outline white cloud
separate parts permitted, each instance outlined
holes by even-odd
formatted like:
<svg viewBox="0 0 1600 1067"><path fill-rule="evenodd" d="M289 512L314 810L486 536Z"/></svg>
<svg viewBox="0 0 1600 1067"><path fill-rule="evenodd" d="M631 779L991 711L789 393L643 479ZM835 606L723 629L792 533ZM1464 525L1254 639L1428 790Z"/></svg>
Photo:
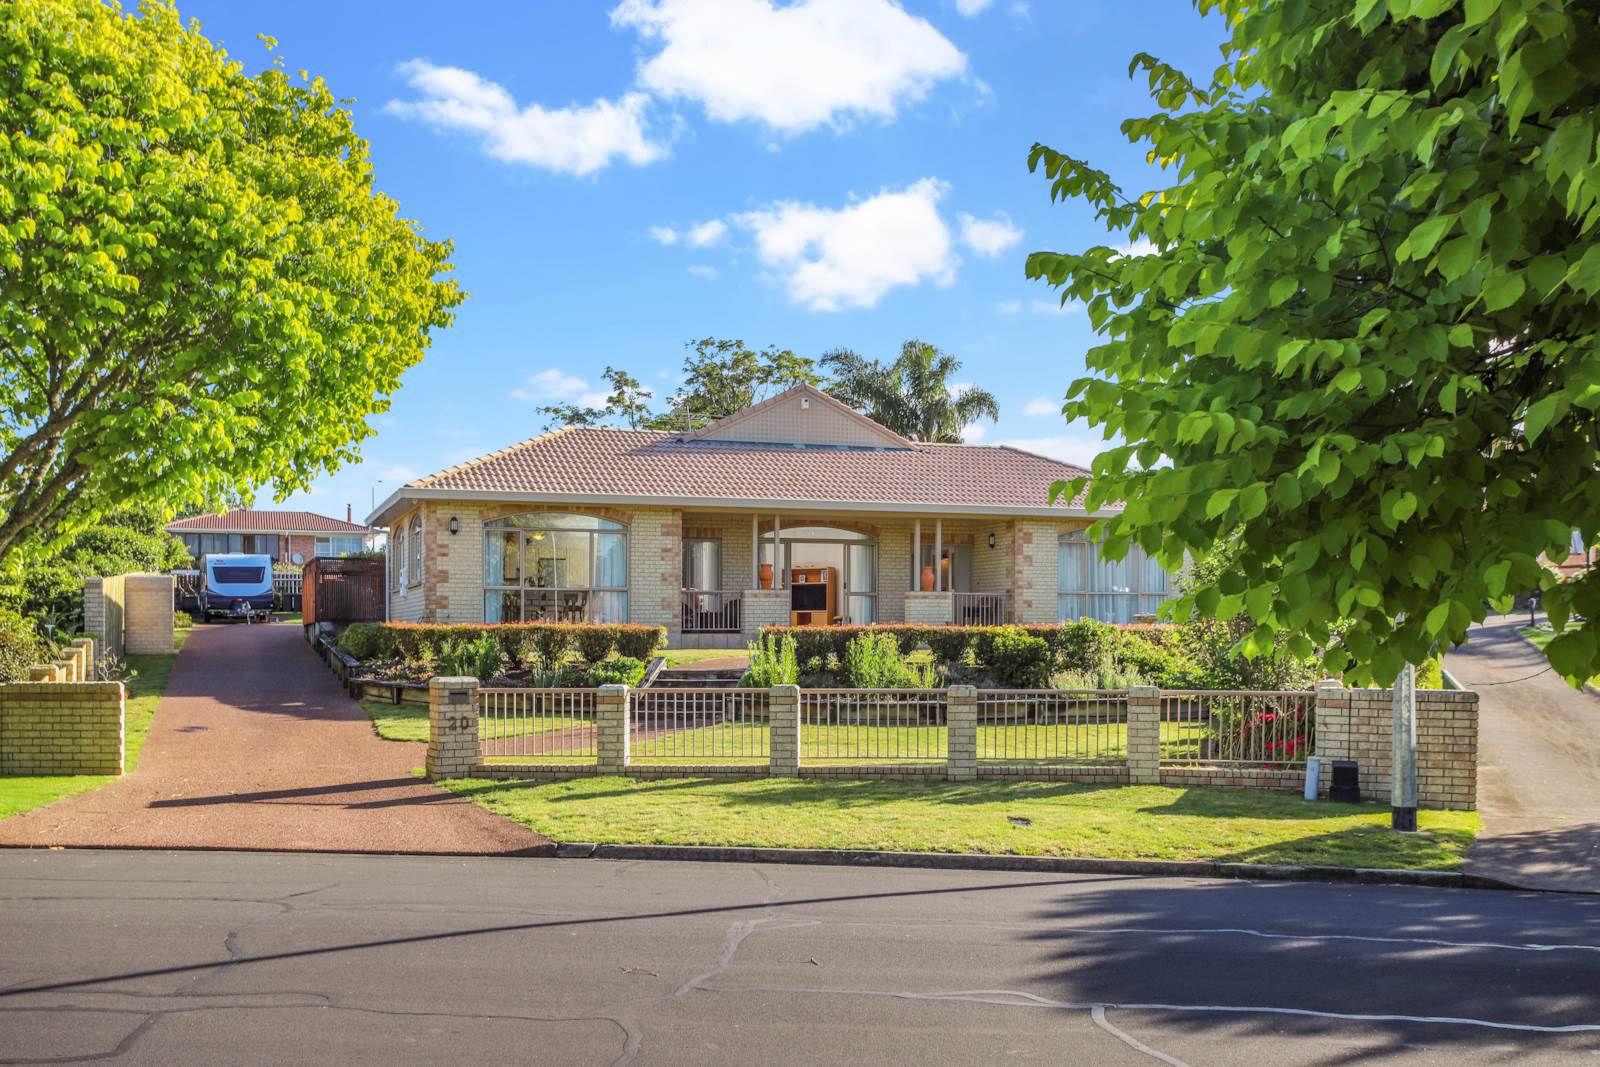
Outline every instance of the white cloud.
<svg viewBox="0 0 1600 1067"><path fill-rule="evenodd" d="M669 246L675 244L679 239L678 233L670 227L658 226L653 226L648 229L649 236L660 244Z"/></svg>
<svg viewBox="0 0 1600 1067"><path fill-rule="evenodd" d="M956 0L956 8L961 15L970 17L979 14L985 10L992 4L993 0Z"/></svg>
<svg viewBox="0 0 1600 1067"><path fill-rule="evenodd" d="M1023 235L1023 231L1013 225L1004 213L993 219L979 219L969 214L958 214L962 243L981 256L992 258L1018 243Z"/></svg>
<svg viewBox="0 0 1600 1067"><path fill-rule="evenodd" d="M545 369L531 376L526 383L526 388L516 388L511 391L512 398L524 402L546 404L566 402L574 402L583 407L603 407L609 394L605 391L592 389L587 380L556 369Z"/></svg>
<svg viewBox="0 0 1600 1067"><path fill-rule="evenodd" d="M1087 468L1097 454L1113 446L1114 442L1107 442L1095 434L1086 433L1010 439L996 443L1003 445L1046 456L1079 466Z"/></svg>
<svg viewBox="0 0 1600 1067"><path fill-rule="evenodd" d="M707 221L693 225L686 230L683 236L686 243L691 247L704 247L717 243L726 235L727 225L719 219L712 219Z"/></svg>
<svg viewBox="0 0 1600 1067"><path fill-rule="evenodd" d="M1072 315L1082 310L1083 305L1077 301L1069 301L1063 305L1059 300L1034 299L1030 303L1030 308L1034 313L1041 314Z"/></svg>
<svg viewBox="0 0 1600 1067"><path fill-rule="evenodd" d="M1022 301L1018 300L1005 300L997 303L994 309L996 313L1004 315L1014 315L1019 313L1022 308Z"/></svg>
<svg viewBox="0 0 1600 1067"><path fill-rule="evenodd" d="M420 119L440 128L477 133L486 152L494 158L580 176L600 170L619 158L639 166L660 159L666 154L666 145L648 137L645 118L648 96L634 91L616 100L598 99L588 105L549 109L533 102L521 108L505 88L466 69L439 66L417 58L399 66L409 85L422 94L421 100L391 100L385 110L401 117Z"/></svg>
<svg viewBox="0 0 1600 1067"><path fill-rule="evenodd" d="M1158 250L1152 241L1147 238L1139 238L1126 244L1115 246L1115 258L1144 256L1156 253Z"/></svg>
<svg viewBox="0 0 1600 1067"><path fill-rule="evenodd" d="M961 434L963 442L970 443L979 443L984 439L988 431L986 427L978 423L972 423L963 427Z"/></svg>
<svg viewBox="0 0 1600 1067"><path fill-rule="evenodd" d="M687 268L690 274L705 280L714 280L720 275L715 267L698 263Z"/></svg>
<svg viewBox="0 0 1600 1067"><path fill-rule="evenodd" d="M664 97L698 100L712 119L728 123L752 119L786 133L796 133L859 116L891 120L902 104L921 99L936 82L963 74L967 57L925 20L907 13L895 0L801 0L778 7L770 0L624 0L610 13L613 24L632 28L661 48L642 63L637 76L642 87Z"/></svg>
<svg viewBox="0 0 1600 1067"><path fill-rule="evenodd" d="M1045 397L1038 397L1028 401L1023 410L1024 416L1035 417L1057 415L1061 414L1062 402Z"/></svg>
<svg viewBox="0 0 1600 1067"><path fill-rule="evenodd" d="M931 281L941 286L953 283L959 259L954 253L950 231L938 211L938 202L949 187L930 177L899 191L887 191L837 209L786 201L735 217L735 222L755 234L757 255L787 289L792 300L813 310L836 310L846 307L872 308L890 289Z"/></svg>

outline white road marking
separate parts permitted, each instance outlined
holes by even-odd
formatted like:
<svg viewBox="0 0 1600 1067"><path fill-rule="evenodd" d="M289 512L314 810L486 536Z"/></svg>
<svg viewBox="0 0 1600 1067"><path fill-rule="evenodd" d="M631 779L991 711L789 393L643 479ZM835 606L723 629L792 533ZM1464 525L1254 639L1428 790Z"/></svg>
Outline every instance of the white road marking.
<svg viewBox="0 0 1600 1067"><path fill-rule="evenodd" d="M1135 1050L1175 1067L1191 1067L1187 1063L1147 1046L1112 1024L1107 1020L1104 1005L1096 1005L1091 1010L1091 1017L1096 1025Z"/></svg>

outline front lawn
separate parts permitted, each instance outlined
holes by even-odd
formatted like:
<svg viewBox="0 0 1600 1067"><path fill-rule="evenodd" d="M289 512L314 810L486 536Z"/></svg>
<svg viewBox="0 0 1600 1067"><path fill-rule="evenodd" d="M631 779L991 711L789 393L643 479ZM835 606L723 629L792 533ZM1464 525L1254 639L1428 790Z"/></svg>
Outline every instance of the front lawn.
<svg viewBox="0 0 1600 1067"><path fill-rule="evenodd" d="M167 685L177 655L127 656L126 663L137 675L127 682L127 698L124 705L125 725L125 772L133 771L152 722L161 695ZM32 776L0 777L0 819L79 793L97 788L117 779L107 775L79 775L75 776ZM188 630L177 630L174 643L180 645Z"/></svg>
<svg viewBox="0 0 1600 1067"><path fill-rule="evenodd" d="M366 697L359 701L361 705L373 722L377 735L386 740L420 742L427 743L429 736L428 705L411 703L394 704L387 700Z"/></svg>
<svg viewBox="0 0 1600 1067"><path fill-rule="evenodd" d="M1408 835L1389 832L1387 806L1307 802L1290 793L1272 791L1022 782L950 782L765 779L726 782L698 779L646 781L606 776L553 783L453 780L442 785L558 841L958 852L1161 860L1200 860L1446 870L1458 868L1481 823L1474 812L1421 812L1422 833Z"/></svg>

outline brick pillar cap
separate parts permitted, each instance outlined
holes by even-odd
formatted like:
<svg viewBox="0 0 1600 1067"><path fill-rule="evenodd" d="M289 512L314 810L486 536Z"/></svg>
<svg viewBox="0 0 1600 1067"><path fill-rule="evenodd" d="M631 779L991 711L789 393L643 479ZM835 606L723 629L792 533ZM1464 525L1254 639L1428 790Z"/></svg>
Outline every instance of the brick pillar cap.
<svg viewBox="0 0 1600 1067"><path fill-rule="evenodd" d="M801 688L795 684L781 684L769 687L769 694L773 695L790 696L798 697Z"/></svg>
<svg viewBox="0 0 1600 1067"><path fill-rule="evenodd" d="M626 693L631 687L625 684L605 684L598 687L599 692L619 692Z"/></svg>
<svg viewBox="0 0 1600 1067"><path fill-rule="evenodd" d="M1316 689L1333 688L1343 689L1341 680L1336 678L1326 678L1318 681L1316 684Z"/></svg>
<svg viewBox="0 0 1600 1067"><path fill-rule="evenodd" d="M445 688L477 687L481 684L476 677L447 677L435 676L429 680L430 689Z"/></svg>
<svg viewBox="0 0 1600 1067"><path fill-rule="evenodd" d="M1130 696L1141 696L1145 697L1158 696L1161 691L1159 687L1153 686L1134 686L1129 688L1128 692Z"/></svg>
<svg viewBox="0 0 1600 1067"><path fill-rule="evenodd" d="M949 695L976 696L977 690L976 686L969 684L959 684L946 687Z"/></svg>

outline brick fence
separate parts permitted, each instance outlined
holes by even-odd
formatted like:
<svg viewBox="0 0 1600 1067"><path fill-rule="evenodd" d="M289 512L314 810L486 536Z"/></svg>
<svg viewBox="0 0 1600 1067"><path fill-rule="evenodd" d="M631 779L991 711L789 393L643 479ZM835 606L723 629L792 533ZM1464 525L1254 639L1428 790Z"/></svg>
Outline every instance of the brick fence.
<svg viewBox="0 0 1600 1067"><path fill-rule="evenodd" d="M84 590L84 630L97 642L102 654L116 656L172 653L173 649L174 597L174 578L169 574L127 574L86 578Z"/></svg>
<svg viewBox="0 0 1600 1067"><path fill-rule="evenodd" d="M0 685L0 775L33 775L122 774L124 763L125 723L125 695L122 683L91 681L95 652L91 639L79 638L57 661L32 668L30 681Z"/></svg>
<svg viewBox="0 0 1600 1067"><path fill-rule="evenodd" d="M1304 789L1304 758L1271 761L1196 757L1181 737L1164 732L1185 722L1163 723L1165 694L1154 686L1076 696L1047 691L998 694L1014 707L1066 707L1065 715L1033 722L980 717L980 705L997 695L966 686L924 691L807 691L791 685L748 691L719 710L716 691L684 694L679 726L664 725L660 707L640 724L630 724L630 689L609 685L594 691L492 690L497 702L492 730L498 746L508 726L523 740L514 759L480 744L480 688L473 678L434 679L430 689L430 777L479 776L558 778L586 774L626 774L644 777L701 775L943 778L960 781L977 777L1076 781L1112 784ZM1326 682L1313 694L1253 694L1267 699L1286 696L1314 707L1315 753L1325 760L1356 760L1364 799L1388 799L1392 694L1387 690L1347 690ZM1471 692L1418 692L1419 800L1426 808L1475 808L1477 695ZM875 742L855 751L858 758L806 757L806 730L878 731ZM1076 727L1104 747L1079 751L1083 737L1035 760L996 758L1044 730L1070 735ZM697 740L683 748L710 759L673 765L636 757L632 745L636 732L647 750L674 735ZM883 752L881 746L892 746L906 714L934 741L915 752ZM538 724L540 714L559 717L563 750L549 748ZM808 723L802 722L802 703L820 701L832 709ZM752 735L762 737L766 747L750 758ZM876 699L882 706L868 713L860 707ZM1321 779L1324 795L1331 775L1326 765ZM521 705L507 717L507 701ZM538 710L544 700L560 710Z"/></svg>

